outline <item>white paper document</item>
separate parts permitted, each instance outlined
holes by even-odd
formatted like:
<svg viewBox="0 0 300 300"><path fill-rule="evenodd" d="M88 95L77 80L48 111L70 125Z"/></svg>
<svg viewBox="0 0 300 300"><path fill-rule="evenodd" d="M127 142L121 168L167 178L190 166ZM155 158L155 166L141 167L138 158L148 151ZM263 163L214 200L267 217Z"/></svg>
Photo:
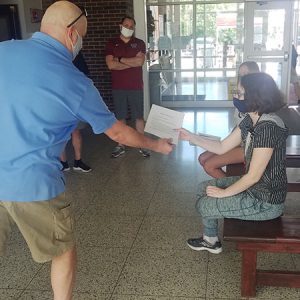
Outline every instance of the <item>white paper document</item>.
<svg viewBox="0 0 300 300"><path fill-rule="evenodd" d="M198 134L199 136L204 138L207 139L211 140L220 141L221 139L221 137L213 135L201 133L198 132Z"/></svg>
<svg viewBox="0 0 300 300"><path fill-rule="evenodd" d="M203 138L210 140L216 141L220 141L221 139L221 137L208 134L200 133L198 131L197 135ZM191 142L188 143L192 146L197 146L197 145Z"/></svg>
<svg viewBox="0 0 300 300"><path fill-rule="evenodd" d="M144 131L159 137L162 138L171 138L173 144L178 144L179 133L173 129L178 129L182 127L184 117L184 113L165 108L157 105L153 104L150 111L145 127Z"/></svg>

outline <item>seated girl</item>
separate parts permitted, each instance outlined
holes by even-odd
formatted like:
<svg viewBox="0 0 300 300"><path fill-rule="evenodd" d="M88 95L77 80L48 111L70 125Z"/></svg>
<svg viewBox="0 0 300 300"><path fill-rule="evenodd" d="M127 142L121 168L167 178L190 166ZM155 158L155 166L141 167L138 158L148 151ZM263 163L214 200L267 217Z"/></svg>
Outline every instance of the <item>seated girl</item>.
<svg viewBox="0 0 300 300"><path fill-rule="evenodd" d="M201 183L197 197L196 209L201 216L204 227L203 236L187 240L188 246L194 250L205 250L217 254L222 251L222 246L218 238L218 218L235 218L245 220L255 220L259 221L272 219L282 215L287 191L287 181L285 160L286 152L286 139L288 135L288 130L281 119L274 113L281 108L284 104L282 95L272 77L264 73L257 73L243 76L240 81L234 104L239 111L245 113L245 117L229 136L221 141L214 141L205 139L184 129L179 129L181 139L197 145L213 153L221 155L242 144L244 148L246 173L242 176L226 177L212 180Z"/></svg>

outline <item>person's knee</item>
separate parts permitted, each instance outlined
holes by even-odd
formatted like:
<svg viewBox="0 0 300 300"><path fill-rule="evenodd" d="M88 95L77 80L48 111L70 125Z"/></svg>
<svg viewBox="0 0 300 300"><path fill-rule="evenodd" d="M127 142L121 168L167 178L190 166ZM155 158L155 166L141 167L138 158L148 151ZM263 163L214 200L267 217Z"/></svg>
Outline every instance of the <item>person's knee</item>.
<svg viewBox="0 0 300 300"><path fill-rule="evenodd" d="M199 197L196 203L195 207L197 212L202 216L203 214L204 208L203 210L204 206L204 197Z"/></svg>
<svg viewBox="0 0 300 300"><path fill-rule="evenodd" d="M75 244L73 247L68 250L64 253L67 257L69 257L70 260L75 261L77 260L77 252Z"/></svg>
<svg viewBox="0 0 300 300"><path fill-rule="evenodd" d="M138 123L144 123L144 118L143 117L139 117L135 119L135 122Z"/></svg>
<svg viewBox="0 0 300 300"><path fill-rule="evenodd" d="M198 160L201 166L204 166L205 162L205 159L201 153L198 158Z"/></svg>
<svg viewBox="0 0 300 300"><path fill-rule="evenodd" d="M72 141L73 145L76 145L81 143L82 141L82 137L80 131L81 130L77 130L73 132L72 135Z"/></svg>
<svg viewBox="0 0 300 300"><path fill-rule="evenodd" d="M205 196L199 197L197 201L195 206L196 210L201 217L204 218L210 217L215 214L213 213L216 208L216 206L217 204L215 199L206 195Z"/></svg>
<svg viewBox="0 0 300 300"><path fill-rule="evenodd" d="M208 184L209 181L202 181L204 182L200 182L198 186L198 194L203 195L201 194L206 194L206 188Z"/></svg>
<svg viewBox="0 0 300 300"><path fill-rule="evenodd" d="M74 245L69 248L68 248L58 255L54 256L52 259L52 261L58 261L62 260L67 261L72 261L76 262L77 258L77 254L76 245Z"/></svg>
<svg viewBox="0 0 300 300"><path fill-rule="evenodd" d="M203 162L202 166L205 172L209 175L211 175L212 171L212 170L210 166L207 162Z"/></svg>
<svg viewBox="0 0 300 300"><path fill-rule="evenodd" d="M212 176L211 174L215 174L213 173L218 169L219 169L217 165L216 165L214 161L210 160L207 160L203 165L203 167L206 173Z"/></svg>
<svg viewBox="0 0 300 300"><path fill-rule="evenodd" d="M197 205L197 204L200 200L202 198L206 196L206 189L209 184L210 181L206 181L199 183L199 184L197 188L197 199L198 199L196 203L196 207Z"/></svg>
<svg viewBox="0 0 300 300"><path fill-rule="evenodd" d="M79 129L75 129L72 133L72 138L80 138L81 137L81 133Z"/></svg>

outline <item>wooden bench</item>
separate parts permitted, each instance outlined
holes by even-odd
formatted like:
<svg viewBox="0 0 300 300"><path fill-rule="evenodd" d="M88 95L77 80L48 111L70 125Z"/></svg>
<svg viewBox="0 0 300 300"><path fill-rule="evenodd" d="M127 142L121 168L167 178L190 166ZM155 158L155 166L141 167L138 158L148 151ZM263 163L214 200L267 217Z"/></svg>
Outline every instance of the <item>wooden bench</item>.
<svg viewBox="0 0 300 300"><path fill-rule="evenodd" d="M256 286L278 286L285 287L300 288L300 272L295 272L272 270L257 270L257 252L289 253L300 253L300 218L296 218L283 216L279 218L267 221L246 221L234 219L224 219L224 230L223 237L225 241L236 242L238 250L242 252L241 292L241 297L256 297Z"/></svg>
<svg viewBox="0 0 300 300"><path fill-rule="evenodd" d="M278 286L300 288L300 272L291 272L274 270L270 271L262 270L257 270L257 252L288 253L300 253L300 218L284 216L273 220L263 221L246 221L235 219L224 219L223 239L226 241L236 242L238 250L242 252L241 296L246 297L254 297L256 294L256 286ZM236 164L234 165L228 165L226 169L226 176L232 176L244 174L244 164ZM288 183L288 192L300 192L300 183ZM289 159L287 158L287 167L295 167L295 162L300 162L293 157Z"/></svg>

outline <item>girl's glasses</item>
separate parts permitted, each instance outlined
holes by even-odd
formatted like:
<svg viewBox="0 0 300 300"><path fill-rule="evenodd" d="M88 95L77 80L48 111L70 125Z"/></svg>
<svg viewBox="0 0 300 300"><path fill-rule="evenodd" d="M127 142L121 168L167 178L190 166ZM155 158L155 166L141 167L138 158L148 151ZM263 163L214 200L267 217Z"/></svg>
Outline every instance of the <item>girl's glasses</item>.
<svg viewBox="0 0 300 300"><path fill-rule="evenodd" d="M238 96L239 99L240 97L245 95L246 94L237 90L234 90L232 94L235 96Z"/></svg>

